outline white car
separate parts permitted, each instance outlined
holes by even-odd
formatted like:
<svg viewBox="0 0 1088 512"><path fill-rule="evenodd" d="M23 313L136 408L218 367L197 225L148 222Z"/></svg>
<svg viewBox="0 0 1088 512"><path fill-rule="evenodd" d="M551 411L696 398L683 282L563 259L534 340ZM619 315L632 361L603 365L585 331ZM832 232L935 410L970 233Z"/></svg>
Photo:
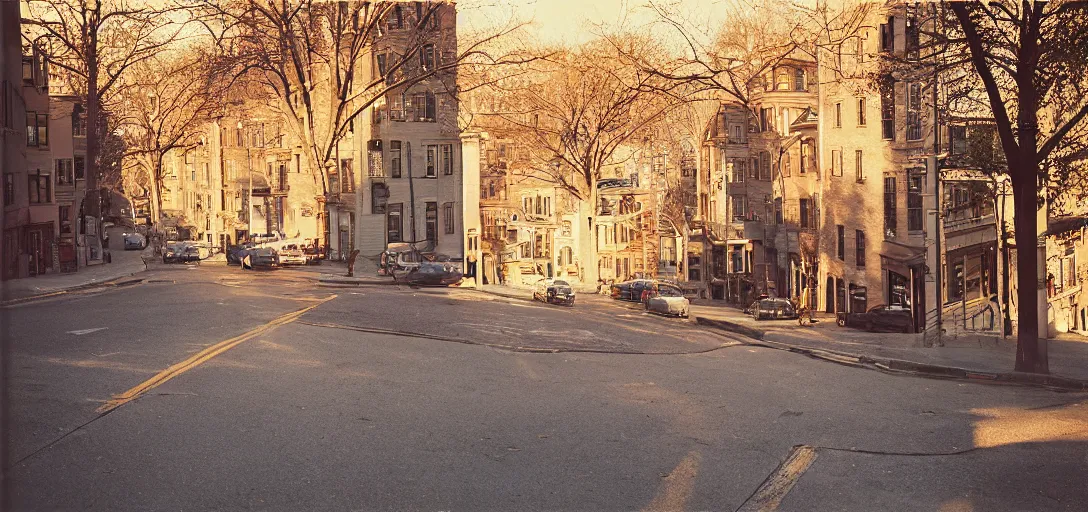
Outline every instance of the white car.
<svg viewBox="0 0 1088 512"><path fill-rule="evenodd" d="M646 301L646 310L652 312L667 315L673 315L684 318L689 316L690 301L684 295L682 290L677 287L666 285L657 285L652 290L649 297Z"/></svg>
<svg viewBox="0 0 1088 512"><path fill-rule="evenodd" d="M301 247L296 244L287 244L279 251L279 256L281 265L304 265L308 263L307 257Z"/></svg>

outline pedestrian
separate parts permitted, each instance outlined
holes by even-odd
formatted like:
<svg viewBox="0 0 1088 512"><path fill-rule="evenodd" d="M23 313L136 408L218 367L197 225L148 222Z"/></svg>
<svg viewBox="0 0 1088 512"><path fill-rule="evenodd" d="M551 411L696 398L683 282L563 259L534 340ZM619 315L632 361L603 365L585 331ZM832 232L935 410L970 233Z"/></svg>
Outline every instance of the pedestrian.
<svg viewBox="0 0 1088 512"><path fill-rule="evenodd" d="M499 264L497 270L497 277L499 286L505 284L505 270L504 272L505 267L503 264Z"/></svg>

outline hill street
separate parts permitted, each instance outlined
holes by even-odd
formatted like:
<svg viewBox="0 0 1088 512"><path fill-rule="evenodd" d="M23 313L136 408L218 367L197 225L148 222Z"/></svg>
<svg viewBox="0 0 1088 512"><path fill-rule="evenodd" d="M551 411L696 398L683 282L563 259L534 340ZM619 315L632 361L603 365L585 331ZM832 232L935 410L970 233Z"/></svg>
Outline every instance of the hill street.
<svg viewBox="0 0 1088 512"><path fill-rule="evenodd" d="M415 289L393 286L319 289L309 271L240 272L236 267L178 265L139 274L140 284L70 294L1 310L11 349L11 455L5 482L16 510L317 509L479 510L544 509L643 510L1079 510L1088 499L1082 476L1088 468L1088 399L1081 394L881 374L748 345L743 340L677 319L651 316L600 297L582 296L573 308L530 303L459 289ZM74 307L84 312L78 318L61 314Z"/></svg>

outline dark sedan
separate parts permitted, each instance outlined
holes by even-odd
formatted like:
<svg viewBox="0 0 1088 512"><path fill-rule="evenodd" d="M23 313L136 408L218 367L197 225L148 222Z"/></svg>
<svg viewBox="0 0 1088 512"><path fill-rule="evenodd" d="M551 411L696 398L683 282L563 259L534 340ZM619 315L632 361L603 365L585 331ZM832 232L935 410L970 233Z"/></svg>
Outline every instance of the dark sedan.
<svg viewBox="0 0 1088 512"><path fill-rule="evenodd" d="M889 332L914 333L914 321L910 309L899 306L878 305L871 308L867 311L858 313L838 313L838 325L860 329L872 332L878 331Z"/></svg>
<svg viewBox="0 0 1088 512"><path fill-rule="evenodd" d="M266 268L272 268L281 266L278 253L274 249L267 247L256 247L245 250L241 255L241 264L243 269Z"/></svg>
<svg viewBox="0 0 1088 512"><path fill-rule="evenodd" d="M533 296L534 300L539 300L546 303L573 306L575 299L575 293L568 282L562 280L542 279L537 284L534 290Z"/></svg>
<svg viewBox="0 0 1088 512"><path fill-rule="evenodd" d="M184 242L167 243L163 253L163 263L183 263L199 261L200 259L199 249L194 245Z"/></svg>
<svg viewBox="0 0 1088 512"><path fill-rule="evenodd" d="M406 272L394 272L395 281L417 286L447 286L458 283L462 280L463 276L462 272L452 265L448 263L430 262L423 262Z"/></svg>
<svg viewBox="0 0 1088 512"><path fill-rule="evenodd" d="M654 283L652 280L644 279L637 279L614 284L611 286L611 297L614 299L632 301L641 301L643 292L652 288Z"/></svg>
<svg viewBox="0 0 1088 512"><path fill-rule="evenodd" d="M746 310L755 320L774 319L793 319L797 318L797 313L791 301L783 298L764 298L756 301Z"/></svg>

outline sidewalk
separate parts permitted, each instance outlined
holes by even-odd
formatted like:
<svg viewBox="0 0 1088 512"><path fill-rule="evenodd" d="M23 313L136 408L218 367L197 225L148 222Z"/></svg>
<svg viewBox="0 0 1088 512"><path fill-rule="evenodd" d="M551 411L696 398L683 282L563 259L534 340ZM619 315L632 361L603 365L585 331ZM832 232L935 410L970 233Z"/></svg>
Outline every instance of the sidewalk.
<svg viewBox="0 0 1088 512"><path fill-rule="evenodd" d="M778 348L820 350L893 369L949 376L963 376L982 379L1042 383L1038 376L1013 372L1016 348L1015 338L993 341L949 341L944 347L923 347L921 334L871 333L836 325L833 315L817 314L817 323L808 327L799 326L796 320L770 320L756 321L736 308L720 305L709 305L704 301L694 301L690 314L698 323L739 333ZM1081 381L1080 387L1088 390L1088 338L1069 333L1048 341L1050 379L1058 386L1063 378Z"/></svg>
<svg viewBox="0 0 1088 512"><path fill-rule="evenodd" d="M134 275L145 270L145 266L141 257L142 251L133 251L113 250L111 253L112 263L81 267L77 272L48 274L40 276L3 281L0 285L0 305L20 302L43 296L59 294L71 290L93 287Z"/></svg>

